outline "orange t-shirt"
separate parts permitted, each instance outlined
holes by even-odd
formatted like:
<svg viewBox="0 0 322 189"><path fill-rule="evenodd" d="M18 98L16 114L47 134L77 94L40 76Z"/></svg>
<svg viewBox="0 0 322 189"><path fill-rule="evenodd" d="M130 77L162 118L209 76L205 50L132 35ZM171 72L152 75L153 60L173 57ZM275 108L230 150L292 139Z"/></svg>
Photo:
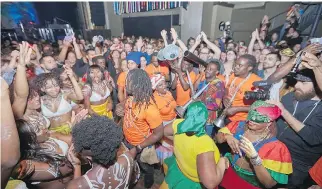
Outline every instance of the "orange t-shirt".
<svg viewBox="0 0 322 189"><path fill-rule="evenodd" d="M242 84L236 95L232 104L232 106L249 106L254 102L251 100L245 100L244 97L244 93L247 91L251 91L253 86L253 82L262 80L263 79L254 74L251 74L249 78ZM233 73L230 77L228 85L226 89L228 90L228 97L230 100L233 96L239 84L244 81L244 78L237 78ZM234 115L229 117L229 118L231 121L235 121L246 120L248 112L239 112Z"/></svg>
<svg viewBox="0 0 322 189"><path fill-rule="evenodd" d="M145 137L147 137L151 134L153 129L157 128L158 126L162 125L162 121L161 116L157 107L151 98L150 104L146 107L146 105L142 105L140 109L136 106L134 102L132 102L132 97L128 97L126 101L125 106L125 112L123 124L123 132L126 139L129 143L133 145L137 145L141 143L145 140Z"/></svg>
<svg viewBox="0 0 322 189"><path fill-rule="evenodd" d="M117 85L120 87L125 88L126 82L127 73L125 72L121 72L119 76L117 81Z"/></svg>
<svg viewBox="0 0 322 189"><path fill-rule="evenodd" d="M172 95L169 91L163 96L159 95L157 91L155 91L153 95L160 113L163 121L170 121L176 118L177 113L176 115L175 109L177 105L177 104Z"/></svg>
<svg viewBox="0 0 322 189"><path fill-rule="evenodd" d="M187 90L185 92L180 82L179 78L178 77L176 89L177 94L176 101L178 106L182 106L186 104L190 99L191 98L190 93L190 88ZM197 78L196 74L193 71L189 73L191 80L191 81L193 85ZM184 78L187 83L188 81L188 79L186 75Z"/></svg>
<svg viewBox="0 0 322 189"><path fill-rule="evenodd" d="M159 65L160 66L156 67L152 64L149 64L145 69L145 70L151 79L152 76L153 78L154 73L159 72L164 76L169 75L169 69L168 67Z"/></svg>

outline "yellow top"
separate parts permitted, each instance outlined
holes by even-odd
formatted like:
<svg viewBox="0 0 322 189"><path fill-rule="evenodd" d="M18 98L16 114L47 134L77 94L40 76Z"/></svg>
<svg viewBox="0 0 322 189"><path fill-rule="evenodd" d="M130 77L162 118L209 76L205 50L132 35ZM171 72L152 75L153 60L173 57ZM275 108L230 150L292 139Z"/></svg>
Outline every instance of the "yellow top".
<svg viewBox="0 0 322 189"><path fill-rule="evenodd" d="M194 136L187 136L185 133L181 134L177 134L177 128L178 124L182 122L185 119L177 119L173 122L174 138L174 152L178 166L184 175L188 178L195 182L200 182L199 179L197 169L197 156L200 154L212 151L214 152L214 159L217 164L220 157L220 153L214 141L206 134L200 137Z"/></svg>

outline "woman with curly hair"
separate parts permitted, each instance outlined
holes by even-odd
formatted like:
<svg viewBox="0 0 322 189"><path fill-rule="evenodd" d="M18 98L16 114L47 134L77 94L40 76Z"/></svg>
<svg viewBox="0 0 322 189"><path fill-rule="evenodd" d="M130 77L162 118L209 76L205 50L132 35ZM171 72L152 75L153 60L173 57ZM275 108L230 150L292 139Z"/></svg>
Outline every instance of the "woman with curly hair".
<svg viewBox="0 0 322 189"><path fill-rule="evenodd" d="M137 178L137 174L139 170L137 164L135 164L134 159L136 155L135 149L129 151L122 142L123 139L122 128L118 126L111 120L103 116L93 116L84 120L83 120L74 127L72 132L73 142L73 146L70 150L76 153L69 153L69 157L68 157L75 169L74 176L74 180L68 183L66 188L69 189L79 188L80 185L83 188L116 188L121 189L129 187L131 180ZM80 162L76 154L77 154L89 160L93 167L82 176Z"/></svg>
<svg viewBox="0 0 322 189"><path fill-rule="evenodd" d="M111 84L104 77L104 70L100 67L97 65L93 65L89 67L87 74L87 82L83 88L84 100L84 102L85 108L89 110L89 114L92 115L97 115L106 116L111 119L113 119L113 115L112 110L113 105L111 97L111 93L113 89Z"/></svg>
<svg viewBox="0 0 322 189"><path fill-rule="evenodd" d="M54 148L55 145L43 145L39 143L37 135L34 131L33 127L27 122L23 120L16 120L20 142L20 152L21 156L20 161L12 173L13 178L22 180L29 185L28 188L42 188L63 189L66 182L72 179L70 177L72 174L73 169L72 167L65 157L67 154L67 149L63 150Z"/></svg>
<svg viewBox="0 0 322 189"><path fill-rule="evenodd" d="M58 132L64 134L69 134L71 130L70 123L71 123L72 109L71 101L76 100L83 100L83 95L81 89L78 84L71 69L67 73L71 81L76 95L64 95L61 89L61 84L59 79L55 73L45 73L38 76L35 81L36 85L41 91L46 94L41 97L41 110L42 114L50 120L50 130Z"/></svg>

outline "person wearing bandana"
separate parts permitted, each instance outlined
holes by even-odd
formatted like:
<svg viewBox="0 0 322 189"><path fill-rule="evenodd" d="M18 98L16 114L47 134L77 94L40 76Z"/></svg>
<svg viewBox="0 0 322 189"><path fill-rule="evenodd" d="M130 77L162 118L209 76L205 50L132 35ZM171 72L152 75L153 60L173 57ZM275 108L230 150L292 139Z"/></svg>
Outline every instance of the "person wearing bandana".
<svg viewBox="0 0 322 189"><path fill-rule="evenodd" d="M228 167L228 160L220 156L219 150L213 140L206 133L205 127L208 117L208 111L206 106L202 102L198 101L190 104L187 109L184 119L177 119L172 123L167 125L164 131L164 135L170 139L173 139L174 149L174 155L164 160L164 165L165 179L159 189L173 188L178 189L189 188L200 189L204 187L209 188L216 188L221 181L225 171Z"/></svg>
<svg viewBox="0 0 322 189"><path fill-rule="evenodd" d="M219 130L219 132L224 133L224 142L227 142L232 151L225 154L225 157L229 158L230 166L226 172L220 186L226 189L232 189L241 188L246 189L271 188L278 184L282 184L284 185L288 183L288 175L292 173L292 162L290 153L285 144L280 141L276 138L276 127L275 120L281 115L281 111L279 107L259 100L252 104L248 113L246 121L240 121L237 127L230 127L229 125Z"/></svg>
<svg viewBox="0 0 322 189"><path fill-rule="evenodd" d="M290 151L292 158L294 171L290 176L288 186L289 189L300 188L307 189L311 184L311 179L308 172L314 165L322 155L322 114L321 91L318 86L314 73L311 69L303 69L296 74L294 78L296 83L294 87L294 92L288 93L287 95L283 96L281 101L270 101L280 107L282 111L282 117L277 120L277 138L284 143L285 143Z"/></svg>

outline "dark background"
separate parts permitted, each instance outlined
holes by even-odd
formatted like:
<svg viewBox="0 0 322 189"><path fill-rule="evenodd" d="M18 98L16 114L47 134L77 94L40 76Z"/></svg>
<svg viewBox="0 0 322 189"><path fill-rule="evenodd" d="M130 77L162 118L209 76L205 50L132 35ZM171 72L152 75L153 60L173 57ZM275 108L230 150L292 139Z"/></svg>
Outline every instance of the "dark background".
<svg viewBox="0 0 322 189"><path fill-rule="evenodd" d="M45 21L50 21L48 22L52 24L54 16L64 20L69 22L74 29L79 29L80 27L79 23L78 22L77 6L77 2L34 2L34 5L37 12L39 21L39 25L44 26L45 26ZM57 19L58 23L62 23L62 22L58 20Z"/></svg>

